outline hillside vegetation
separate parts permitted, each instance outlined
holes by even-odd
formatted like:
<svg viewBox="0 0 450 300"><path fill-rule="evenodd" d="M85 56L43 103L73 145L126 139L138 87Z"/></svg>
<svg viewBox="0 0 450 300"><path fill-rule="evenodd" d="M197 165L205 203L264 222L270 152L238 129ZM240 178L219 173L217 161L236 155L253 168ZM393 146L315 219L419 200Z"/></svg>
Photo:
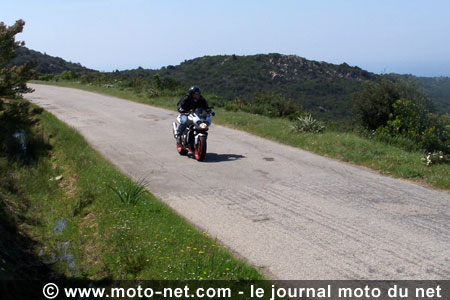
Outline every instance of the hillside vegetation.
<svg viewBox="0 0 450 300"><path fill-rule="evenodd" d="M10 63L12 65L20 66L28 62L32 62L36 71L41 74L46 74L61 73L65 71L82 72L96 72L95 70L89 69L85 67L78 63L67 62L67 61L61 58L52 56L33 50L29 49L24 46L22 46L15 49L15 56Z"/></svg>
<svg viewBox="0 0 450 300"><path fill-rule="evenodd" d="M326 119L347 119L351 117L352 98L355 93L361 90L364 82L374 80L379 76L356 67L351 67L347 64L335 65L324 62L313 61L293 55L266 54L248 56L209 56L186 61L177 66L169 66L160 70L137 70L117 72L110 75L114 76L134 77L137 73L139 77L150 78L158 73L162 78L172 78L184 84L189 85L195 84L210 92L220 96L229 101L236 100L252 101L257 94L269 91L278 95L293 103L301 110L305 110L317 113L318 117Z"/></svg>
<svg viewBox="0 0 450 300"><path fill-rule="evenodd" d="M352 123L353 100L356 94L363 90L367 83L379 82L384 78L395 81L400 80L411 82L419 88L423 88L434 104L433 110L440 114L450 113L450 77L437 77L433 78L394 74L378 75L344 63L339 65L309 60L298 56L277 54L273 53L245 56L228 55L208 56L185 61L179 65L164 67L158 70L144 69L140 67L136 69L106 73L98 73L97 76L106 76L121 80L125 79L137 81L142 80L152 80L157 73L165 84L173 84L174 80L185 86L198 85L204 90L216 95L227 101L250 102L259 97L261 93L270 93L283 100L295 105L296 110L313 112L317 118L328 120L345 120ZM14 63L23 62L31 59L37 62L37 71L42 74L50 74L66 72L83 73L93 71L75 64L22 47L18 51Z"/></svg>

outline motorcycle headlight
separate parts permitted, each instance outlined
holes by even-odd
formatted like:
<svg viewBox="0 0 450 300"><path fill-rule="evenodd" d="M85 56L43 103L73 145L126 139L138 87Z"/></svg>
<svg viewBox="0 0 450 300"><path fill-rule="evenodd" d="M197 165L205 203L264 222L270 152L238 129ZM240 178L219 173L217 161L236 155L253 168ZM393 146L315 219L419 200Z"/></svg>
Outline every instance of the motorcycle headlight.
<svg viewBox="0 0 450 300"><path fill-rule="evenodd" d="M203 122L199 124L199 128L202 129L206 129L207 128L207 124L204 122Z"/></svg>

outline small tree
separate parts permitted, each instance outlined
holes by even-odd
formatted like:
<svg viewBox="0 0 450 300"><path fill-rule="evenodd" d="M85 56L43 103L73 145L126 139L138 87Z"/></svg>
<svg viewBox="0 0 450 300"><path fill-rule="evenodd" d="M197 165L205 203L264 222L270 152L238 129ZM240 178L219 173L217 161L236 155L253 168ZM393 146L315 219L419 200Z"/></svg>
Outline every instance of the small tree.
<svg viewBox="0 0 450 300"><path fill-rule="evenodd" d="M27 81L35 76L30 63L26 63L19 67L10 65L10 61L15 57L15 49L24 44L24 42L15 42L15 35L22 32L25 21L19 20L12 26L8 27L2 22L0 22L0 130L0 155L5 151L10 155L14 155L18 152L17 147L18 143L22 143L22 148L24 148L26 142L23 138L27 136L31 127L36 121L28 103L20 100L22 94L33 91L26 86Z"/></svg>
<svg viewBox="0 0 450 300"><path fill-rule="evenodd" d="M32 90L26 86L26 82L34 77L33 65L30 62L18 67L10 65L10 61L15 57L15 49L24 45L24 42L15 42L15 35L22 32L25 23L23 20L19 20L12 26L8 27L2 22L0 22L0 97L4 97L15 98L24 93L32 92Z"/></svg>

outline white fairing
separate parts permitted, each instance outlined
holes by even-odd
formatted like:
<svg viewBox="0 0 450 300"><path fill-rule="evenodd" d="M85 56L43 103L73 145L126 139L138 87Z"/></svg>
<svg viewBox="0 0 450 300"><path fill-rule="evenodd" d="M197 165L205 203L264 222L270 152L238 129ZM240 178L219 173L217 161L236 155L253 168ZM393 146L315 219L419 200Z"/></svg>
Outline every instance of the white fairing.
<svg viewBox="0 0 450 300"><path fill-rule="evenodd" d="M194 123L199 120L198 116L194 113L188 115L188 120Z"/></svg>
<svg viewBox="0 0 450 300"><path fill-rule="evenodd" d="M205 122L209 127L211 124L211 114L209 113L206 114L206 117L200 118L196 113L192 113L188 115L188 120L194 124L196 124L200 121Z"/></svg>

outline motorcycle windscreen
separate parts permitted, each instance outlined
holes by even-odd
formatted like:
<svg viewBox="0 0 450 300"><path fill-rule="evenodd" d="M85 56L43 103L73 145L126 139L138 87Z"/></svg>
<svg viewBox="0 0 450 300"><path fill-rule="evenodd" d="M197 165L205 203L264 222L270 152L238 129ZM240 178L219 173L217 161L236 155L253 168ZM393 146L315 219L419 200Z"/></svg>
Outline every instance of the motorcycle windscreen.
<svg viewBox="0 0 450 300"><path fill-rule="evenodd" d="M206 119L208 115L208 114L206 110L202 108L198 108L196 109L195 109L194 113L201 119Z"/></svg>

